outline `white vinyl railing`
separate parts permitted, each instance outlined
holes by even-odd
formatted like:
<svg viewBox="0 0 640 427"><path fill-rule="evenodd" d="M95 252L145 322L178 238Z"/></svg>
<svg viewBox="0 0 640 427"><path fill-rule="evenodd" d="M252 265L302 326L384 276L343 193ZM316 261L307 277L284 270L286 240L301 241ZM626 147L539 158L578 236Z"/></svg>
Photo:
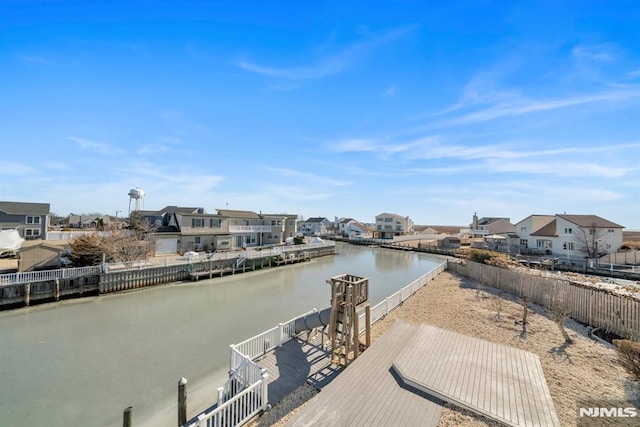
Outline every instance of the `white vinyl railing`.
<svg viewBox="0 0 640 427"><path fill-rule="evenodd" d="M279 325L240 343L230 346L230 377L223 387L218 388L218 404L213 410L199 414L195 419L187 423L183 427L201 427L240 426L257 414L267 408L268 401L267 382L267 371L252 361L291 340L295 337L295 320L317 311L313 310ZM375 306L371 308L371 324L381 319L389 312L446 269L447 262L445 261L407 285ZM365 324L364 319L360 319L360 332L364 332ZM243 390L236 393L235 386ZM366 314L362 313L361 318Z"/></svg>
<svg viewBox="0 0 640 427"><path fill-rule="evenodd" d="M206 411L200 414L193 420L183 425L186 427L229 427L240 426L260 412L266 409L268 403L267 388L267 375L265 371L257 382L240 392L235 396L225 402L218 405L210 411Z"/></svg>
<svg viewBox="0 0 640 427"><path fill-rule="evenodd" d="M96 275L102 273L102 266L92 266L88 267L68 268L63 269L36 271L30 272L21 272L5 274L0 275L0 286L47 281L58 279L70 279L90 275Z"/></svg>
<svg viewBox="0 0 640 427"><path fill-rule="evenodd" d="M446 269L447 265L446 260L433 269L399 290L399 291L386 298L378 304L371 308L371 324L373 324L381 319L392 310L407 299ZM366 313L361 313L359 317L359 333L364 332L366 326L364 317Z"/></svg>
<svg viewBox="0 0 640 427"><path fill-rule="evenodd" d="M195 259L188 259L184 257L174 258L167 257L135 261L127 263L106 263L107 271L127 269L141 269L149 267L176 265L183 265L206 261L233 260L244 257L248 260L279 256L289 253L295 253L301 251L307 251L311 249L328 248L336 246L334 241L327 241L326 242L287 246L280 246L267 249L258 250L251 248L241 251L205 253L199 253L199 257Z"/></svg>

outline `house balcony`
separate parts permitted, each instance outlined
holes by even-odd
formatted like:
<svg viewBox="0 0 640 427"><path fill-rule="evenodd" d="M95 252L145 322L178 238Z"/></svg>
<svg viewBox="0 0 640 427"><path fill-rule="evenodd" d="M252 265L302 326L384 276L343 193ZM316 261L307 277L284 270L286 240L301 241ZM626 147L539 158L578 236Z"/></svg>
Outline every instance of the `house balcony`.
<svg viewBox="0 0 640 427"><path fill-rule="evenodd" d="M460 235L468 234L477 235L481 235L483 236L489 234L489 231L486 229L461 229L460 231Z"/></svg>
<svg viewBox="0 0 640 427"><path fill-rule="evenodd" d="M256 226L229 226L229 233L248 233L271 232L272 226L258 225Z"/></svg>

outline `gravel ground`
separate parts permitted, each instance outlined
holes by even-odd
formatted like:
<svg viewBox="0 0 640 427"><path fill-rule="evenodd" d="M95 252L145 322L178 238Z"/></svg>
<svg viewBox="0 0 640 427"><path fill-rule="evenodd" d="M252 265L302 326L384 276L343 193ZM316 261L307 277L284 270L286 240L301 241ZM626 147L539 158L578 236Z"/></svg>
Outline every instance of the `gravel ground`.
<svg viewBox="0 0 640 427"><path fill-rule="evenodd" d="M414 324L426 323L452 331L515 347L538 355L562 426L575 426L577 421L577 406L580 399L602 399L607 401L618 400L640 404L639 387L618 364L615 349L589 339L587 328L570 320L565 323L573 344L565 346L557 325L547 317L545 311L536 305L530 307L526 337L521 338L521 325L514 323L522 317L523 307L516 298L492 288L478 289L475 282L463 277L444 272L372 327L372 339L374 343L396 320L401 319ZM318 392L312 387L305 384L253 423L257 426L282 425L309 399ZM496 422L447 406L443 410L439 426L498 426ZM495 319L498 304L502 307L499 321Z"/></svg>

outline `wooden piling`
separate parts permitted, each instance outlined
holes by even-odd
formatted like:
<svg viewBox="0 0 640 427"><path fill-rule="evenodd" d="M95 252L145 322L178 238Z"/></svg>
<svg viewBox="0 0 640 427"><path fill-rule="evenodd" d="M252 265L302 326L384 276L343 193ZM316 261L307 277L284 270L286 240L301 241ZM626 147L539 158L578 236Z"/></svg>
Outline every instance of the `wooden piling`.
<svg viewBox="0 0 640 427"><path fill-rule="evenodd" d="M123 427L132 427L132 407L130 406L124 410L123 417Z"/></svg>
<svg viewBox="0 0 640 427"><path fill-rule="evenodd" d="M60 282L58 278L56 278L55 281L55 285L54 296L56 301L59 301L60 297Z"/></svg>
<svg viewBox="0 0 640 427"><path fill-rule="evenodd" d="M29 283L25 283L24 288L24 297L25 305L28 306L30 305L30 292L31 284Z"/></svg>
<svg viewBox="0 0 640 427"><path fill-rule="evenodd" d="M187 378L181 377L178 383L178 425L179 427L186 424L187 418Z"/></svg>

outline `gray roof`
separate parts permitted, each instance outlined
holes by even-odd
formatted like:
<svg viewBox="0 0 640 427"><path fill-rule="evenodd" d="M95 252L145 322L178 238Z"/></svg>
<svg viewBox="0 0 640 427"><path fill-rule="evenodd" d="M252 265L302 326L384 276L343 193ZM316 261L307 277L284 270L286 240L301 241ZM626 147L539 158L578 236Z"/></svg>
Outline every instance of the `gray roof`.
<svg viewBox="0 0 640 427"><path fill-rule="evenodd" d="M18 215L48 215L50 212L50 203L39 203L17 202L0 201L0 211L1 211L7 214Z"/></svg>
<svg viewBox="0 0 640 427"><path fill-rule="evenodd" d="M564 219L577 225L584 228L624 228L624 226L619 225L596 215L576 215L556 214L557 217Z"/></svg>
<svg viewBox="0 0 640 427"><path fill-rule="evenodd" d="M327 218L321 217L312 217L314 218L309 218L306 220L301 222L315 223L319 223L324 221L328 221Z"/></svg>
<svg viewBox="0 0 640 427"><path fill-rule="evenodd" d="M231 218L237 218L258 219L262 218L258 214L252 211L234 210L220 209L216 209L219 215Z"/></svg>
<svg viewBox="0 0 640 427"><path fill-rule="evenodd" d="M504 221L510 222L510 218L502 217L483 217L478 220L478 225L488 225L496 221L501 220L506 220Z"/></svg>

